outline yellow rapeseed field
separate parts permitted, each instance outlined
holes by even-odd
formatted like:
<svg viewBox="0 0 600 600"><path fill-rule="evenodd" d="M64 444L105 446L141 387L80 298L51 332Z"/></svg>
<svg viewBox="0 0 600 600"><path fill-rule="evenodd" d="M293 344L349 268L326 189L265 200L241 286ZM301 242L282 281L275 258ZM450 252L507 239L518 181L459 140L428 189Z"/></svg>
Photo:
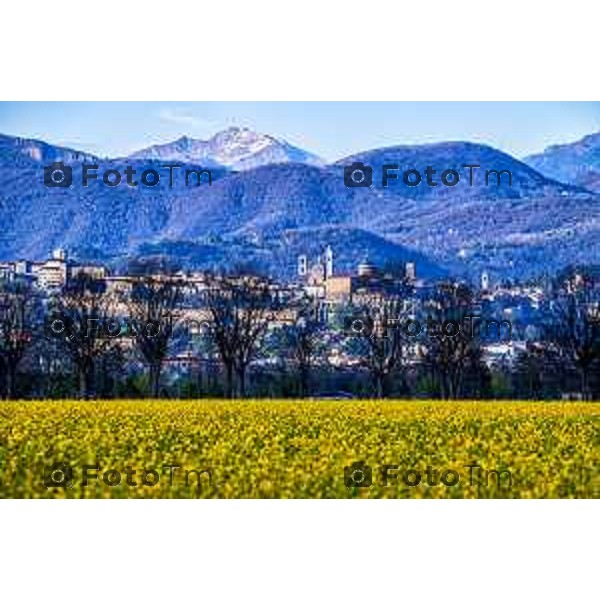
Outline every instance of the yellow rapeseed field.
<svg viewBox="0 0 600 600"><path fill-rule="evenodd" d="M0 402L0 497L221 498L392 498L419 497L452 498L551 498L600 496L600 403L559 402L401 401L192 400L188 401L119 400L115 401L34 401ZM366 487L347 487L349 474L361 482ZM360 471L344 469L359 460L366 464ZM387 468L388 480L385 486L384 465L394 465ZM87 464L88 485L82 485Z"/></svg>

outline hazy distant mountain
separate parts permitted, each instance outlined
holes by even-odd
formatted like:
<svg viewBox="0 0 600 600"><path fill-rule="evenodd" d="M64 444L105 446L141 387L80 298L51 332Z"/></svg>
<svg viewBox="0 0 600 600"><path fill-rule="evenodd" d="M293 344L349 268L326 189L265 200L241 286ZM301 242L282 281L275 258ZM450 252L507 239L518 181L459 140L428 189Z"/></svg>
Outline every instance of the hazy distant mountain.
<svg viewBox="0 0 600 600"><path fill-rule="evenodd" d="M24 161L33 161L39 163L50 163L54 161L62 161L66 163L74 161L82 161L95 162L99 159L93 155L73 149L56 146L38 140L8 136L0 134L0 159L3 164L7 162L20 163Z"/></svg>
<svg viewBox="0 0 600 600"><path fill-rule="evenodd" d="M396 162L400 167L399 171L417 169L423 173L427 166L431 166L437 171L433 178L438 184L436 188L427 185L424 178L422 184L417 187L408 187L395 182L390 183L388 189L407 197L429 199L441 197L486 197L493 198L506 197L517 198L538 197L542 195L558 195L575 191L572 186L564 185L542 174L506 153L486 145L461 141L380 148L359 153L339 161L336 165L347 165L357 161L370 165L374 170L374 184L376 188L381 188L382 165ZM485 184L485 170L509 170L512 175L512 186L506 185L506 178L502 186ZM461 177L461 181L454 187L445 186L440 181L442 170L455 169ZM463 165L479 165L478 169L473 169L473 185L469 185L469 169L465 169ZM495 185L495 177L490 180Z"/></svg>
<svg viewBox="0 0 600 600"><path fill-rule="evenodd" d="M294 162L315 165L319 165L323 163L317 156L269 135L259 134L247 128L231 127L206 140L195 139L185 136L169 143L151 146L131 154L129 158L140 159L152 159L179 162L190 162L203 165L208 168L218 166L236 170L245 170L269 164Z"/></svg>
<svg viewBox="0 0 600 600"><path fill-rule="evenodd" d="M187 188L179 183L174 189L119 186L111 189L98 182L88 188L47 189L43 184L43 162L74 152L38 142L22 143L15 138L1 137L0 148L0 261L20 257L42 259L59 245L81 258L95 258L121 265L131 255L168 254L188 268L230 267L237 263L252 264L277 276L292 276L299 252L316 253L321 246L332 244L338 270L350 271L365 254L381 264L389 261L416 260L418 272L429 277L446 273L477 278L484 268L495 277L521 277L555 271L567 265L600 262L600 195L550 179L510 156L487 146L463 142L384 148L361 153L329 166L319 167L299 163L271 164L234 172L214 169L213 185ZM393 181L388 188L381 187L381 164L398 163L402 168L436 168L438 181L442 170L454 168L464 176L459 185L430 187L426 184L412 188ZM357 159L373 167L373 188L345 188L343 176L344 167ZM129 163L140 172L176 158L155 155L152 159L97 160L105 168L123 169ZM511 170L514 185L485 185L484 169ZM464 164L480 164L473 186L469 186ZM81 168L75 161L74 172Z"/></svg>
<svg viewBox="0 0 600 600"><path fill-rule="evenodd" d="M600 132L586 136L575 143L549 146L543 153L530 156L524 159L525 162L543 174L563 182L579 185L600 193Z"/></svg>

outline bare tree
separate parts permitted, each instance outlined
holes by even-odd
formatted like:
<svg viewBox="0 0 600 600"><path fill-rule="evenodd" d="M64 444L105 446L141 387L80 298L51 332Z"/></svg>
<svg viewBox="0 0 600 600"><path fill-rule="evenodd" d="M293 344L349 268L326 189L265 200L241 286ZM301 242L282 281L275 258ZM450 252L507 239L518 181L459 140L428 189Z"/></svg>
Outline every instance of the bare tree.
<svg viewBox="0 0 600 600"><path fill-rule="evenodd" d="M357 335L358 347L355 352L360 358L361 365L369 371L373 380L376 396L381 399L388 394L391 380L394 375L400 372L405 362L412 339L405 329L410 313L404 297L399 295L392 295L385 297L372 299L367 302L361 304L359 312L352 317L356 322L361 323L358 327L348 324L349 332Z"/></svg>
<svg viewBox="0 0 600 600"><path fill-rule="evenodd" d="M96 363L106 350L110 341L104 333L102 324L111 319L108 307L103 283L81 274L68 284L57 300L55 310L47 319L46 327L49 334L56 339L66 351L75 367L80 398L89 398L95 394L95 374Z"/></svg>
<svg viewBox="0 0 600 600"><path fill-rule="evenodd" d="M580 289L561 290L551 302L550 315L550 322L545 329L545 340L549 347L557 352L559 357L579 373L580 383L580 392L583 398L588 400L591 396L589 382L589 376L593 367L597 364L600 357L600 301L592 285L585 283Z"/></svg>
<svg viewBox="0 0 600 600"><path fill-rule="evenodd" d="M124 378L125 371L126 353L120 344L113 344L99 359L96 377L97 381L97 389L103 398L112 397L116 397L119 386L119 381Z"/></svg>
<svg viewBox="0 0 600 600"><path fill-rule="evenodd" d="M170 274L160 274L158 275L144 275L136 279L133 285L129 302L129 310L135 332L135 343L144 361L148 365L151 394L155 398L160 397L160 379L164 360L168 354L172 338L173 327L183 295L183 284L175 277Z"/></svg>
<svg viewBox="0 0 600 600"><path fill-rule="evenodd" d="M4 367L5 375L5 397L14 398L16 389L17 368L24 356L26 350L32 339L32 327L30 306L31 298L29 291L24 285L9 285L0 290L0 366Z"/></svg>
<svg viewBox="0 0 600 600"><path fill-rule="evenodd" d="M320 353L323 341L324 328L319 318L318 309L318 302L311 298L304 298L293 307L293 322L284 326L281 331L283 348L277 348L280 353L289 354L290 359L296 367L298 372L299 394L302 398L310 396L311 372Z"/></svg>
<svg viewBox="0 0 600 600"><path fill-rule="evenodd" d="M226 382L226 392L228 397L244 396L246 392L246 380L248 367L258 352L268 328L269 323L273 320L276 306L268 281L260 277L248 275L225 277L212 277L204 293L204 299L211 318L213 340L225 370Z"/></svg>
<svg viewBox="0 0 600 600"><path fill-rule="evenodd" d="M451 284L439 286L434 303L429 309L425 342L421 347L421 356L425 365L431 370L433 378L439 386L441 396L445 399L456 399L462 395L466 372L480 370L482 366L482 353L479 335L474 331L472 315L473 311L473 293L467 286ZM467 319L471 319L469 327L465 327Z"/></svg>
<svg viewBox="0 0 600 600"><path fill-rule="evenodd" d="M548 362L550 358L549 353L538 343L527 342L525 350L518 355L515 361L513 371L512 369L513 388L519 398L523 395L527 398L538 399L542 397L543 389L543 384L544 362Z"/></svg>

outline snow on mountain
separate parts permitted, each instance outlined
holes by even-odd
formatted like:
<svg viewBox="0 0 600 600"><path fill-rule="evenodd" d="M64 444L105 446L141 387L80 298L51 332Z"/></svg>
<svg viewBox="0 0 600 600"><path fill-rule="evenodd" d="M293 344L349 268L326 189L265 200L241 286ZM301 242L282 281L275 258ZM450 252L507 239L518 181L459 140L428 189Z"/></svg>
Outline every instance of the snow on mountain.
<svg viewBox="0 0 600 600"><path fill-rule="evenodd" d="M153 148L145 159L97 159L102 170L132 166L141 173L152 160L179 162L194 156L193 166L208 166L208 157L236 167L213 169L213 185L185 187L181 178L174 187L108 187L101 184L49 189L44 184L43 172L46 162L70 159L76 176L81 172L82 153L40 142L0 135L0 222L4 225L0 238L0 261L22 257L42 259L58 246L83 260L121 261L133 256L165 254L189 268L227 268L241 260L275 276L289 276L295 268L297 253L329 244L335 249L337 265L346 270L367 253L381 263L415 257L420 273L434 275L435 269L475 279L485 270L496 278L522 278L553 272L575 264L599 264L600 248L600 194L550 179L504 152L479 144L460 142L381 148L359 153L321 168L299 162L296 148L246 130L228 130L206 141L186 139ZM344 166L360 160L381 174L382 164L399 164L402 169L432 164L438 172L468 164L480 164L482 168L511 171L512 185L487 185L481 177L452 186L408 187L399 182L384 189L376 176L373 188L344 186Z"/></svg>
<svg viewBox="0 0 600 600"><path fill-rule="evenodd" d="M190 162L209 167L224 167L235 170L246 170L269 164L287 163L294 162L318 166L324 163L318 157L273 136L257 133L248 128L231 127L206 140L196 139L184 136L172 142L154 145L131 154L128 158L137 159L154 159L167 161Z"/></svg>

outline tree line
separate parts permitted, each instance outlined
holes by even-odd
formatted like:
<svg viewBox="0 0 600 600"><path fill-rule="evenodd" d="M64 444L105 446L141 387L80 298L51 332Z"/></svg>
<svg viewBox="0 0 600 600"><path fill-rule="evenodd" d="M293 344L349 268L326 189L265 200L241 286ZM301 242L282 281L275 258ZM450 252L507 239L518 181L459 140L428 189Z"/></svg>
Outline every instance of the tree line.
<svg viewBox="0 0 600 600"><path fill-rule="evenodd" d="M448 282L439 284L427 301L416 302L409 285L384 295L368 295L349 304L325 307L322 301L298 292L286 291L268 279L254 274L209 275L200 287L167 272L137 274L127 292L107 292L104 282L81 275L71 280L60 293L46 296L19 282L4 281L0 286L0 391L3 398L102 397L316 397L323 396L457 398L555 398L567 394L587 400L600 395L600 304L595 282L585 281L575 289L560 283L546 300L543 324L535 339L527 341L513 360L494 365L485 360L487 339L461 331L455 335L428 335L418 338L396 324L425 316L438 322L461 322L471 311L477 295L467 284ZM202 315L200 331L180 326L190 312ZM370 326L359 333L347 325L358 320ZM184 355L183 367L173 358Z"/></svg>

